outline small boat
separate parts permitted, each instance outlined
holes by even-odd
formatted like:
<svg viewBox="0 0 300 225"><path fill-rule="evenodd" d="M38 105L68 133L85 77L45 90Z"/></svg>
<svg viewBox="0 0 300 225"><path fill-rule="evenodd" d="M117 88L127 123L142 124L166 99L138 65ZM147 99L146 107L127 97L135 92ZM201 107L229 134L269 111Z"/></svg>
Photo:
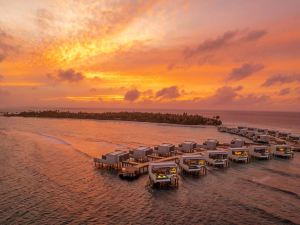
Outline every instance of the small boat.
<svg viewBox="0 0 300 225"><path fill-rule="evenodd" d="M178 173L177 164L174 162L160 162L156 163L150 163L149 165L149 169L148 169L150 185L153 187L177 187L178 185Z"/></svg>
<svg viewBox="0 0 300 225"><path fill-rule="evenodd" d="M204 157L208 165L219 167L227 167L229 166L228 157L228 152L223 150L209 150L205 152L204 153Z"/></svg>
<svg viewBox="0 0 300 225"><path fill-rule="evenodd" d="M184 155L180 157L179 161L179 165L181 169L181 171L189 174L202 175L206 175L206 162L205 158L201 155Z"/></svg>
<svg viewBox="0 0 300 225"><path fill-rule="evenodd" d="M250 156L255 157L253 158L264 159L271 159L270 147L266 146L252 146L249 148L249 152Z"/></svg>
<svg viewBox="0 0 300 225"><path fill-rule="evenodd" d="M250 149L242 147L244 148L229 148L228 151L228 155L229 159L236 162L241 162L248 163L250 162L249 151L249 150Z"/></svg>
<svg viewBox="0 0 300 225"><path fill-rule="evenodd" d="M272 145L271 148L272 153L274 156L288 158L293 158L294 156L294 152L292 151L292 147L288 145Z"/></svg>

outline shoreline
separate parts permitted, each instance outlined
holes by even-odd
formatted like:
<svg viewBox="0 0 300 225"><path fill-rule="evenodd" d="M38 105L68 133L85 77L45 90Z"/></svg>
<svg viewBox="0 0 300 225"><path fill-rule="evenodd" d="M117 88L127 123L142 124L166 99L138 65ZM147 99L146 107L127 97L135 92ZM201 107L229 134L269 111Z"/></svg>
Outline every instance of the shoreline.
<svg viewBox="0 0 300 225"><path fill-rule="evenodd" d="M201 125L206 126L208 125L213 126L217 126L222 125L222 122L218 116L211 118L206 117L199 115L193 115L185 113L179 114L160 113L138 112L110 112L98 113L78 112L78 113L66 111L25 111L18 113L5 113L1 116L6 117L20 117L43 118L68 119L86 119L108 121L114 121L137 122L141 122L162 124L181 125L190 125L188 126Z"/></svg>

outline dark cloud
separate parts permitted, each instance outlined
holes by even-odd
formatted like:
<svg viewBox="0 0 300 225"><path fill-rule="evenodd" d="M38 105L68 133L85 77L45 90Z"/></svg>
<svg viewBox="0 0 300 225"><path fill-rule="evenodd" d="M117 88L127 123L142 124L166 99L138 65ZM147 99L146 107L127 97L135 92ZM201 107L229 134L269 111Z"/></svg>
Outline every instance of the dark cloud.
<svg viewBox="0 0 300 225"><path fill-rule="evenodd" d="M205 101L212 104L225 104L229 102L233 102L238 96L238 92L242 90L244 88L241 86L235 87L225 86L216 90L215 94L212 96L207 98Z"/></svg>
<svg viewBox="0 0 300 225"><path fill-rule="evenodd" d="M140 97L141 93L136 89L132 89L132 90L127 91L124 96L124 99L128 101L132 101L131 102L135 101Z"/></svg>
<svg viewBox="0 0 300 225"><path fill-rule="evenodd" d="M278 94L278 95L283 96L288 95L291 91L291 89L289 88L283 88L285 89L281 89Z"/></svg>
<svg viewBox="0 0 300 225"><path fill-rule="evenodd" d="M228 78L226 79L229 80L241 80L263 69L264 67L264 65L260 64L250 64L246 63L239 67L233 69L231 73L230 73Z"/></svg>
<svg viewBox="0 0 300 225"><path fill-rule="evenodd" d="M267 34L267 31L265 30L253 30L255 31L251 31L245 34L244 37L241 38L241 40L248 41L255 41L261 38Z"/></svg>
<svg viewBox="0 0 300 225"><path fill-rule="evenodd" d="M180 96L182 95L179 92L178 88L175 86L170 86L172 87L164 88L160 90L156 93L156 98L165 99L175 99Z"/></svg>
<svg viewBox="0 0 300 225"><path fill-rule="evenodd" d="M190 49L190 48L185 50L184 54L186 58L189 58L202 52L205 52L213 50L218 49L226 45L236 36L238 32L236 31L227 31L229 32L225 32L224 34L220 36L215 39L206 40L200 44L195 48L194 49Z"/></svg>
<svg viewBox="0 0 300 225"><path fill-rule="evenodd" d="M293 75L284 74L278 74L271 77L266 80L262 85L262 86L269 87L278 84L284 84L296 82L300 83L300 73L296 74L291 74Z"/></svg>
<svg viewBox="0 0 300 225"><path fill-rule="evenodd" d="M241 109L248 108L252 106L262 105L260 104L270 102L270 97L266 95L259 95L253 94L243 95L239 93L243 88L242 86L235 87L225 86L224 86L216 90L215 94L205 99L199 99L197 100L198 104L208 107L217 108L227 108L232 106L237 107L241 107Z"/></svg>
<svg viewBox="0 0 300 225"><path fill-rule="evenodd" d="M187 59L202 53L206 53L211 51L220 49L234 43L254 41L259 39L267 34L267 30L260 30L244 31L240 31L236 30L238 31L228 31L226 32L222 35L214 39L209 39L204 41L194 48L187 48L184 52L184 57Z"/></svg>
<svg viewBox="0 0 300 225"><path fill-rule="evenodd" d="M66 70L59 70L55 75L49 74L47 74L47 77L57 82L60 82L67 81L71 83L74 82L78 82L84 79L85 78L83 74L81 72L77 72L73 69L70 69Z"/></svg>

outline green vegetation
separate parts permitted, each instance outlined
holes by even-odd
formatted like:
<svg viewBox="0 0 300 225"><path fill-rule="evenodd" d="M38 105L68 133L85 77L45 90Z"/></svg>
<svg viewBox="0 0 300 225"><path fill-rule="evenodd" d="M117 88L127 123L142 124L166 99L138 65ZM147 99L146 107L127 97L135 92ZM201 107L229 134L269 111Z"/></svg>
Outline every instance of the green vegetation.
<svg viewBox="0 0 300 225"><path fill-rule="evenodd" d="M219 117L209 118L204 117L199 115L194 115L185 113L181 114L160 113L140 112L111 112L97 113L77 112L59 111L57 110L53 111L31 111L16 113L7 113L3 115L9 117L13 116L24 117L31 117L54 118L61 118L84 119L107 120L137 121L140 122L169 123L172 124L193 125L215 125L217 126L223 124Z"/></svg>

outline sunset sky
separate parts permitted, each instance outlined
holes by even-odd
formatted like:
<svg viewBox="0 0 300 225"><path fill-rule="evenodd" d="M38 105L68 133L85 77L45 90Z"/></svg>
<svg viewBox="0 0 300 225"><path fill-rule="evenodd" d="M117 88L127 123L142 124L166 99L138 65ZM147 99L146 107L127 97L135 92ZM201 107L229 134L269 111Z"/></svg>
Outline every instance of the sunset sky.
<svg viewBox="0 0 300 225"><path fill-rule="evenodd" d="M294 0L123 0L0 0L0 108L27 107L80 107L103 108L149 108L200 109L256 110L300 111L300 0Z"/></svg>

